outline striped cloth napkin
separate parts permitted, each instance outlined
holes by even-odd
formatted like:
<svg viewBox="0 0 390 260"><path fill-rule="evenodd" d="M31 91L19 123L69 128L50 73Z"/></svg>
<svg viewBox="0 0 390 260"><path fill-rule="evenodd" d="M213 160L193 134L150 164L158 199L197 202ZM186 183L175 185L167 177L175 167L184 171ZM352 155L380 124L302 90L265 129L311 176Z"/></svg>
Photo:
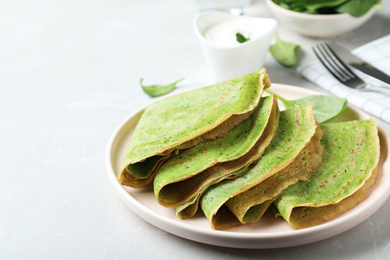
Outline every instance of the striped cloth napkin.
<svg viewBox="0 0 390 260"><path fill-rule="evenodd" d="M390 95L387 95L376 92L368 91L361 91L352 89L342 84L333 77L318 60L316 61L298 68L299 73L312 82L334 95L342 98L346 98L350 104L374 116L383 120L388 123L390 123ZM373 41L353 50L352 53L369 63L374 65L378 68L390 76L390 35L389 35ZM356 71L359 76L369 84L375 86L379 86L383 85L380 81Z"/></svg>

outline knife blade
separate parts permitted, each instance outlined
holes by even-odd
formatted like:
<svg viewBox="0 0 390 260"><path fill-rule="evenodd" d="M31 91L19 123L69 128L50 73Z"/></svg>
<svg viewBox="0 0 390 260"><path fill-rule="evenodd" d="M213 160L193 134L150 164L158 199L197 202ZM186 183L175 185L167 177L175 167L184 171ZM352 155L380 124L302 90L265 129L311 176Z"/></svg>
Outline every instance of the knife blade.
<svg viewBox="0 0 390 260"><path fill-rule="evenodd" d="M329 41L328 43L333 50L344 62L353 67L366 74L382 81L388 84L390 84L390 76L381 71L370 64L362 60L358 57L335 42L333 41Z"/></svg>

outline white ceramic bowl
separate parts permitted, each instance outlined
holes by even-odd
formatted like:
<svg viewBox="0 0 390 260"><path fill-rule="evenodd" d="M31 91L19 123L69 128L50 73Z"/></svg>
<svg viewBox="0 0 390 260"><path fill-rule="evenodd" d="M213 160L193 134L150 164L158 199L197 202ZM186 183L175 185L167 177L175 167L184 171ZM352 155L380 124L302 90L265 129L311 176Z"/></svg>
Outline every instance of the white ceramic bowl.
<svg viewBox="0 0 390 260"><path fill-rule="evenodd" d="M215 81L219 82L231 79L260 70L263 66L266 54L268 50L273 35L277 25L277 20L270 18L264 18L244 16L235 16L231 14L222 12L218 12L212 11L198 14L193 23L195 33L198 38L207 63L210 68ZM209 27L231 19L245 19L259 28L259 35L248 41L234 46L222 46L211 42L205 38L204 33Z"/></svg>
<svg viewBox="0 0 390 260"><path fill-rule="evenodd" d="M266 0L267 4L274 14L274 15L279 22L292 30L306 36L317 38L334 38L340 36L345 33L353 30L360 26L370 19L374 13L375 9L372 9L364 15L360 17L354 17L348 14L333 14L327 15L309 14L301 13L285 9L276 4L271 0Z"/></svg>

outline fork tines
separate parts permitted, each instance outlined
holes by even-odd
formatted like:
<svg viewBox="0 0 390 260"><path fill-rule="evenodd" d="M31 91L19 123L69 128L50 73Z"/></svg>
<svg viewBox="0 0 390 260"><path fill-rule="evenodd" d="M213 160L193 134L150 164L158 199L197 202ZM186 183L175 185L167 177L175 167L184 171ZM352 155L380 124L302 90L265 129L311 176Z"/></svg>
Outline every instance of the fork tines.
<svg viewBox="0 0 390 260"><path fill-rule="evenodd" d="M359 78L349 67L348 65L344 63L330 47L326 42L322 42L313 47L313 50L315 54L319 59L322 64L326 67L328 71L342 83L350 87L357 88L362 88L367 84Z"/></svg>

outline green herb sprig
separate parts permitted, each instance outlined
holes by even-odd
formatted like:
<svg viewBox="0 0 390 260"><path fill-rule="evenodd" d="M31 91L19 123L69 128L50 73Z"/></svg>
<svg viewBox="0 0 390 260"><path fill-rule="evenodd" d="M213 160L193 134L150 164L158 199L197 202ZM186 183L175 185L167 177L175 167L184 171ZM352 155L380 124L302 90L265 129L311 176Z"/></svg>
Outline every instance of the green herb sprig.
<svg viewBox="0 0 390 260"><path fill-rule="evenodd" d="M236 38L237 42L242 43L249 41L250 39L249 37L247 38L241 34L240 33L236 33Z"/></svg>

